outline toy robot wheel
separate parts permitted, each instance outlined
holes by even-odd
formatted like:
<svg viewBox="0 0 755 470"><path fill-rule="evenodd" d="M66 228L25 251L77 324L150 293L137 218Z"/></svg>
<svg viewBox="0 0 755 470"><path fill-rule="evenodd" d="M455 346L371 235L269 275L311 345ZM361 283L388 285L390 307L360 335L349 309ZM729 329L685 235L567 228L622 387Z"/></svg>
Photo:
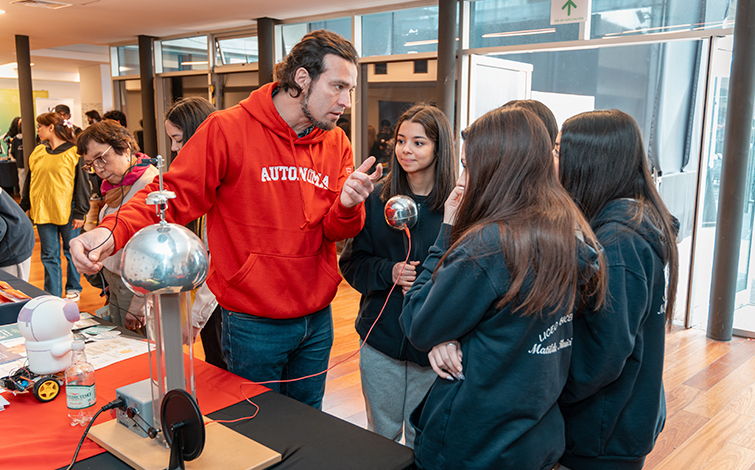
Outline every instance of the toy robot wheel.
<svg viewBox="0 0 755 470"><path fill-rule="evenodd" d="M49 376L41 378L34 386L33 394L38 400L45 403L51 401L57 397L60 391L60 385L56 378Z"/></svg>

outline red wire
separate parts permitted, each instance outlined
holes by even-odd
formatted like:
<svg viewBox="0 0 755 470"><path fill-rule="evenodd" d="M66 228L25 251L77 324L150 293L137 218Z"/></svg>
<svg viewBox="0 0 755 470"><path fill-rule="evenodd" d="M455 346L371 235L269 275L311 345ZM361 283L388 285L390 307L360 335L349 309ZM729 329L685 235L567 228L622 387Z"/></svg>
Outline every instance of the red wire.
<svg viewBox="0 0 755 470"><path fill-rule="evenodd" d="M382 308L375 320L368 331L358 350L342 360L334 364L323 371L313 374L293 379L287 379L258 382L244 382L244 384L253 384L262 385L276 383L288 383L306 379L318 376L328 372L337 366L349 360L359 353L366 343L369 336L377 322L380 319L390 297L398 282L409 258L411 251L411 236L408 227L405 227L404 230L408 238L409 244L406 258L398 277L391 288Z"/></svg>
<svg viewBox="0 0 755 470"><path fill-rule="evenodd" d="M253 402L246 395L243 390L243 385L262 385L274 383L288 383L315 377L324 374L328 372L337 366L349 360L359 353L366 343L368 338L377 322L380 319L390 297L398 282L408 261L411 251L411 235L408 227L403 228L407 236L409 242L406 259L396 280L391 288L385 301L378 315L368 331L358 350L342 360L334 364L323 371L313 374L293 379L287 379L257 382L249 381L240 383L240 390L246 401L257 408L253 415L232 420L215 420L207 422L231 423L254 418L260 410L259 406Z"/></svg>

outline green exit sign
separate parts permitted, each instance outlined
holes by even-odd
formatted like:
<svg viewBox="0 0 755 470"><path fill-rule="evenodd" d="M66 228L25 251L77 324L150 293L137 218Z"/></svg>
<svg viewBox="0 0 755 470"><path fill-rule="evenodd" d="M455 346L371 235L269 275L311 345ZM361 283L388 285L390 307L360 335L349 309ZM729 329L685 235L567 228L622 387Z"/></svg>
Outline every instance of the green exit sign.
<svg viewBox="0 0 755 470"><path fill-rule="evenodd" d="M551 0L551 25L585 22L588 17L590 9L590 0Z"/></svg>

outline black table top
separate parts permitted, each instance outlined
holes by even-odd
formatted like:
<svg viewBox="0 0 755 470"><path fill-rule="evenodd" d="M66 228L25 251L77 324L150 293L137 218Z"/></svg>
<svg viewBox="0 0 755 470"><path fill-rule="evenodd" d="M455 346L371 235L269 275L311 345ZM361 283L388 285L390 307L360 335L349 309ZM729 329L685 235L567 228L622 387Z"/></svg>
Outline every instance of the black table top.
<svg viewBox="0 0 755 470"><path fill-rule="evenodd" d="M2 271L0 271L0 280L5 281L14 288L23 292L33 298L43 295L48 295L46 292L16 277ZM0 325L16 323L19 311L25 302L17 302L15 303L10 303L0 304Z"/></svg>
<svg viewBox="0 0 755 470"><path fill-rule="evenodd" d="M19 186L18 176L17 165L15 161L7 160L0 160L0 187L6 187L10 188Z"/></svg>
<svg viewBox="0 0 755 470"><path fill-rule="evenodd" d="M387 470L414 469L414 455L411 449L275 392L269 391L250 399L259 406L259 411L254 418L224 425L282 454L282 461L268 468L278 470L331 470L338 469ZM103 453L76 463L71 470L105 470L126 469L130 467L109 453ZM241 402L208 415L211 419L226 420L253 415L257 408L246 402Z"/></svg>

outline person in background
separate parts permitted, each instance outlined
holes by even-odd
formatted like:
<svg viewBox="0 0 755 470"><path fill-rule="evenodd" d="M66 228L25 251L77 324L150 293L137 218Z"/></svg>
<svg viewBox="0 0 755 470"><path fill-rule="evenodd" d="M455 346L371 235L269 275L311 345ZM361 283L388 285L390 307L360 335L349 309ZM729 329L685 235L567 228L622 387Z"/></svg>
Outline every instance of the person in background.
<svg viewBox="0 0 755 470"><path fill-rule="evenodd" d="M54 112L60 115L64 120L65 126L71 126L73 130L74 136L78 136L81 133L82 129L72 123L71 118L71 113L70 109L67 105L63 104L59 104L54 108Z"/></svg>
<svg viewBox="0 0 755 470"><path fill-rule="evenodd" d="M19 124L21 117L15 117L11 122L8 130L2 139L6 146L7 154L12 157L11 150L12 140L21 132Z"/></svg>
<svg viewBox="0 0 755 470"><path fill-rule="evenodd" d="M356 85L358 56L352 44L339 35L324 29L307 33L275 69L277 81L260 87L238 105L212 114L183 147L180 155L163 178L165 187L178 195L167 204L166 219L182 225L206 214L211 261L207 283L223 309L223 350L230 371L317 408L321 408L333 335L331 304L340 281L335 242L357 235L364 223L364 202L382 173L382 166L372 175L365 174L375 161L369 157L355 171L351 145L343 132L334 125L351 103L351 93ZM112 216L74 241L74 258L84 272L95 272L101 268L101 260L121 248L137 229L158 221L153 207L145 205L144 197L159 186L154 181L122 208L117 226Z"/></svg>
<svg viewBox="0 0 755 470"><path fill-rule="evenodd" d="M402 310L403 294L410 288L439 232L443 217L443 204L453 188L457 173L451 126L442 111L428 105L417 105L408 110L398 120L395 137L396 144L391 171L365 202L366 218L363 230L346 243L339 262L344 279L362 294L356 328L364 344L360 351L360 371L369 429L383 436L413 447L415 434L409 420L410 415L428 391L436 376L430 366L427 355L413 347L401 330L398 320ZM410 261L405 264L407 246L404 233L391 227L385 222L384 203L396 194L410 196L419 207L417 224L410 228L412 249ZM394 282L396 287L385 305Z"/></svg>
<svg viewBox="0 0 755 470"><path fill-rule="evenodd" d="M3 142L5 142L8 148L8 156L15 160L18 174L19 190L22 194L25 182L26 174L25 160L23 150L22 121L20 117L16 117L12 121L10 128L3 138Z"/></svg>
<svg viewBox="0 0 755 470"><path fill-rule="evenodd" d="M90 110L85 113L85 115L87 119L88 125L91 125L95 123L99 122L103 119L97 110Z"/></svg>
<svg viewBox="0 0 755 470"><path fill-rule="evenodd" d="M0 188L0 270L28 282L30 271L31 261L35 240L35 236L32 223L18 204L9 194Z"/></svg>
<svg viewBox="0 0 755 470"><path fill-rule="evenodd" d="M422 469L486 469L551 470L564 450L564 422L556 402L567 379L571 349L573 311L583 293L581 286L592 283L586 293L601 299L604 285L597 240L584 217L559 182L553 164L550 139L542 121L529 110L498 108L482 116L463 132L464 143L462 159L465 169L445 205L443 227L423 266L423 270L406 295L400 322L411 343L420 350L428 350L441 343L457 340L462 352L463 370L438 370L438 377L422 403L411 416L418 434L415 443L416 465Z"/></svg>
<svg viewBox="0 0 755 470"><path fill-rule="evenodd" d="M102 117L103 120L112 120L119 123L122 127L128 128L126 114L119 110L112 110L105 113Z"/></svg>
<svg viewBox="0 0 755 470"><path fill-rule="evenodd" d="M205 361L223 369L227 369L227 364L223 355L222 346L222 312L215 297L205 282L195 292L194 301L192 305L192 318L194 323L195 331L201 331L202 346L205 353ZM187 97L175 103L166 113L164 122L166 131L171 141L171 150L179 154L184 145L194 134L201 123L205 121L210 114L216 111L215 107L206 99L199 97ZM207 244L206 215L188 225ZM191 344L197 338L192 338Z"/></svg>
<svg viewBox="0 0 755 470"><path fill-rule="evenodd" d="M103 196L101 192L102 179L97 175L93 168L90 167L89 171L87 173L92 185L92 200L101 201ZM97 110L91 110L84 113L90 126L95 123L101 122L102 118Z"/></svg>
<svg viewBox="0 0 755 470"><path fill-rule="evenodd" d="M392 139L394 132L390 122L386 119L382 119L380 126L380 131L377 136L376 140L370 150L370 155L376 157L377 163L384 164L388 163L392 159L393 149L395 143Z"/></svg>
<svg viewBox="0 0 755 470"><path fill-rule="evenodd" d="M22 209L29 212L30 217L36 225L40 241L42 263L44 267L44 290L52 295L59 297L63 295L60 250L62 240L63 253L67 261L65 292L67 298L78 301L81 292L80 275L73 263L69 249L70 240L78 235L88 213L91 188L74 145L73 126L65 124L63 118L56 113L44 113L36 117L38 127L37 132L42 143L36 147L30 156L21 204Z"/></svg>
<svg viewBox="0 0 755 470"><path fill-rule="evenodd" d="M367 147L371 150L373 146L377 139L377 135L376 131L374 127L370 125L368 125L367 132Z"/></svg>
<svg viewBox="0 0 755 470"><path fill-rule="evenodd" d="M140 119L139 122L140 129L134 131L134 137L136 141L140 148L144 148L144 140L143 119Z"/></svg>
<svg viewBox="0 0 755 470"><path fill-rule="evenodd" d="M666 325L672 322L678 276L677 223L663 202L650 176L639 127L630 116L618 110L603 110L583 113L566 120L561 131L560 152L556 154L561 182L584 213L603 247L608 271L607 301L602 307L589 303L574 319L574 340L569 377L560 400L561 410L566 422L566 450L560 461L565 468L592 470L640 470L665 422L665 401L662 381Z"/></svg>
<svg viewBox="0 0 755 470"><path fill-rule="evenodd" d="M342 117L338 119L337 126L337 127L341 128L344 132L349 140L351 140L351 127L349 119Z"/></svg>
<svg viewBox="0 0 755 470"><path fill-rule="evenodd" d="M151 165L137 166L138 163L150 157L139 152L139 147L126 128L111 120L104 120L86 128L77 140L77 150L84 160L86 169L93 169L102 180L102 191L105 203L100 210L99 219L103 219L108 215L117 213L123 205L157 176L159 170ZM103 261L102 273L108 285L110 321L120 326L135 330L140 328L145 322L145 297L133 293L124 283L121 277L121 252L119 251Z"/></svg>

